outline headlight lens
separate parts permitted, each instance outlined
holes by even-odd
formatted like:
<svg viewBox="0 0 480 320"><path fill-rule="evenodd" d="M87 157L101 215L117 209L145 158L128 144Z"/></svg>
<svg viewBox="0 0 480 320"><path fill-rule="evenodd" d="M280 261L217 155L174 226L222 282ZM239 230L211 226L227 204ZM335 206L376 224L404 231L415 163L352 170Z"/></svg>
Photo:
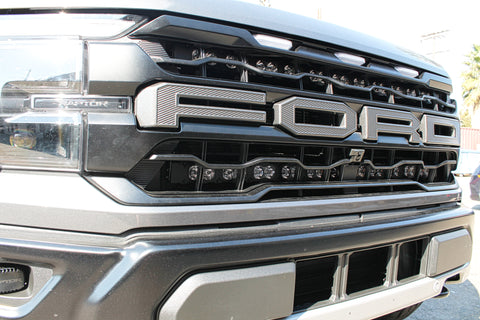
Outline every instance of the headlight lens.
<svg viewBox="0 0 480 320"><path fill-rule="evenodd" d="M84 59L85 52L84 41L62 38L37 40L18 38L0 41L0 63L2 67L0 74L0 168L20 168L75 171L80 169L82 138L83 112L131 112L131 102L129 97L108 97L84 95ZM28 20L30 28L36 22L48 18L43 15L29 15L33 20ZM46 29L39 26L38 34L44 34ZM5 16L0 16L0 26L5 22ZM0 39L2 33L9 32L10 28L6 31L0 27ZM61 27L57 25L55 32L62 32Z"/></svg>
<svg viewBox="0 0 480 320"><path fill-rule="evenodd" d="M82 88L83 43L78 40L25 40L9 41L0 41L0 62L2 66L0 78L0 165L4 167L57 168L75 170L79 168L79 153L81 134L81 116L79 111L67 112L58 109L36 110L33 103L35 95L80 95Z"/></svg>
<svg viewBox="0 0 480 320"><path fill-rule="evenodd" d="M131 103L129 97L106 97L84 95L84 62L86 49L83 39L103 39L119 36L138 26L146 20L143 16L122 14L103 14L53 13L51 14L16 14L0 15L0 64L2 68L0 74L0 168L20 168L66 170L71 171L80 169L83 112L131 112Z"/></svg>
<svg viewBox="0 0 480 320"><path fill-rule="evenodd" d="M0 138L0 164L4 167L18 167L39 168L78 169L79 163L79 158L81 134L81 117L80 113L62 112L48 113L40 112L27 112L15 116L2 118L0 124L1 131Z"/></svg>
<svg viewBox="0 0 480 320"><path fill-rule="evenodd" d="M83 45L81 41L67 41L0 41L0 61L2 68L0 75L1 102L0 109L2 113L12 112L17 113L25 107L25 100L36 94L81 94L82 69L83 61Z"/></svg>
<svg viewBox="0 0 480 320"><path fill-rule="evenodd" d="M13 14L0 16L0 37L79 37L83 39L102 38L109 38L117 36L136 27L145 20L143 17L135 15L117 14L85 14L63 13L56 13L52 14Z"/></svg>

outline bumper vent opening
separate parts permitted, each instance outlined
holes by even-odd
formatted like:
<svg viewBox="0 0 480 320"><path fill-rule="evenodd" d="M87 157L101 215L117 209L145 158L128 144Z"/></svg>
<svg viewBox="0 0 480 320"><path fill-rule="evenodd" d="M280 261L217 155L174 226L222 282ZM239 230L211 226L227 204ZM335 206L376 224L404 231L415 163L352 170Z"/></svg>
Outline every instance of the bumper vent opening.
<svg viewBox="0 0 480 320"><path fill-rule="evenodd" d="M327 300L330 298L333 285L334 275L338 262L338 258L335 256L318 259L301 261L296 264L296 275L295 298L295 310L305 309L309 307L317 301Z"/></svg>
<svg viewBox="0 0 480 320"><path fill-rule="evenodd" d="M424 240L417 240L401 244L399 253L400 257L400 262L398 267L398 271L397 280L400 281L419 274L421 266L421 260L426 249Z"/></svg>
<svg viewBox="0 0 480 320"><path fill-rule="evenodd" d="M404 242L371 249L354 251L325 257L302 259L296 260L296 277L294 311L306 310L314 305L326 304L368 294L374 291L381 291L425 276L425 263L423 259L428 238L421 239Z"/></svg>
<svg viewBox="0 0 480 320"><path fill-rule="evenodd" d="M349 264L347 286L347 294L350 294L371 288L383 285L386 280L386 269L389 258L389 248L387 247L380 248L353 253L349 258Z"/></svg>

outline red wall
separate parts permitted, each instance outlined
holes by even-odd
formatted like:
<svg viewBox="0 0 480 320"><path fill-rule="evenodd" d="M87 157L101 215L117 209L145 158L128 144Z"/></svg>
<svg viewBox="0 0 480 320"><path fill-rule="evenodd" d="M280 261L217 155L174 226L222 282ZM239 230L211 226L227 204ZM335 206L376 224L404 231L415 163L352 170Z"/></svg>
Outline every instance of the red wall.
<svg viewBox="0 0 480 320"><path fill-rule="evenodd" d="M480 129L466 128L461 128L461 148L467 150L480 150Z"/></svg>

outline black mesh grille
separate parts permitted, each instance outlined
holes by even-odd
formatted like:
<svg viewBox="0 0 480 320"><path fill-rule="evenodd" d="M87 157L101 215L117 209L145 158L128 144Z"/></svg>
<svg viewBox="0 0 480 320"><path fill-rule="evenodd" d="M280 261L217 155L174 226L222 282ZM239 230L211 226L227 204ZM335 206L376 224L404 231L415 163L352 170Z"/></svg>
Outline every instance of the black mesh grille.
<svg viewBox="0 0 480 320"><path fill-rule="evenodd" d="M127 174L127 178L148 192L159 195L173 193L185 196L216 191L235 193L252 193L270 186L288 186L295 191L295 198L309 194L313 196L330 195L333 190L326 190L326 185L334 189L336 194L348 194L358 192L393 192L397 190L419 190L423 186L451 182L450 172L456 165L456 152L416 151L389 149L318 146L268 143L249 143L232 141L182 140L170 140L159 145L144 159ZM352 152L363 153L361 159L354 160ZM338 188L331 184L333 182L340 184ZM270 194L263 199L272 199ZM348 188L340 183L348 183Z"/></svg>
<svg viewBox="0 0 480 320"><path fill-rule="evenodd" d="M367 67L359 69L345 65L321 62L314 59L302 58L256 49L223 48L165 39L160 39L153 42L149 40L141 40L139 44L164 70L178 75L256 84L314 92L325 93L341 97L347 97L396 104L454 114L456 108L446 92L431 88L416 79L409 80L398 75L398 77L382 75L378 70L387 70L394 75L394 69L388 65L380 65L372 63ZM315 50L320 56L327 56L334 60L334 55L328 50ZM157 47L157 51L163 52L162 56L152 55L152 47ZM313 49L304 48L311 53Z"/></svg>

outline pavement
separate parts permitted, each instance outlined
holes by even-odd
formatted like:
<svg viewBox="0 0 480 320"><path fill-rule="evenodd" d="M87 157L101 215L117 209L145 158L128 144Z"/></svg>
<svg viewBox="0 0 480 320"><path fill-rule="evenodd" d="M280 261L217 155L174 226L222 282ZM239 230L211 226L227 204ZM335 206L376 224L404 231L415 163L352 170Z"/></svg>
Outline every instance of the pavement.
<svg viewBox="0 0 480 320"><path fill-rule="evenodd" d="M431 299L424 302L419 309L406 319L409 320L480 320L480 225L480 202L471 200L469 185L470 178L466 177L457 178L457 179L463 190L462 204L467 207L475 209L475 225L473 251L470 273L467 281L461 284L446 285L450 291L450 296L443 299Z"/></svg>

